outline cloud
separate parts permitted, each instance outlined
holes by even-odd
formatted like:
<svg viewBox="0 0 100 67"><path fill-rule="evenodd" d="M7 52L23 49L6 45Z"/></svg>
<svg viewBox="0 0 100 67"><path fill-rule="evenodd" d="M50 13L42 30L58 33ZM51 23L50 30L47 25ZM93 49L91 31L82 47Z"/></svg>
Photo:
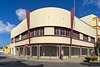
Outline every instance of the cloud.
<svg viewBox="0 0 100 67"><path fill-rule="evenodd" d="M83 2L82 6L83 6L95 3L95 0L83 0Z"/></svg>
<svg viewBox="0 0 100 67"><path fill-rule="evenodd" d="M22 21L23 20L26 18L26 10L21 8L19 9L18 9L15 11L17 16L18 16L18 19Z"/></svg>
<svg viewBox="0 0 100 67"><path fill-rule="evenodd" d="M0 20L0 33L10 33L10 31L16 26L12 24L11 25L8 21L7 24L4 24L3 21Z"/></svg>
<svg viewBox="0 0 100 67"><path fill-rule="evenodd" d="M95 3L98 7L99 9L100 7L100 0L96 1Z"/></svg>
<svg viewBox="0 0 100 67"><path fill-rule="evenodd" d="M83 0L82 6L84 6L92 4L96 5L99 9L100 7L100 0Z"/></svg>

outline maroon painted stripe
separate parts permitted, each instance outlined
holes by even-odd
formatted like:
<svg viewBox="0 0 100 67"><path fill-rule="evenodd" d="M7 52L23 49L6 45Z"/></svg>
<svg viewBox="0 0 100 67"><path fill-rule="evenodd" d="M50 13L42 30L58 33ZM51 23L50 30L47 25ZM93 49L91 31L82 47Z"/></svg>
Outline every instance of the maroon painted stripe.
<svg viewBox="0 0 100 67"><path fill-rule="evenodd" d="M39 58L39 49L40 51L39 46L38 44L38 54L37 52L38 56L38 60Z"/></svg>
<svg viewBox="0 0 100 67"><path fill-rule="evenodd" d="M94 40L94 57L95 55L95 38Z"/></svg>
<svg viewBox="0 0 100 67"><path fill-rule="evenodd" d="M71 45L67 43L32 43L29 45L38 45L38 44L42 45L47 44L45 45L49 44L60 45L58 44L63 45ZM93 48L95 47L85 46L80 45L72 44L72 46L84 47L89 48L87 47L91 48ZM23 45L17 45L19 46L14 46L16 47L25 46Z"/></svg>
<svg viewBox="0 0 100 67"><path fill-rule="evenodd" d="M71 13L71 25L70 38L70 53L69 51L70 55L69 53L71 59L71 50L72 40L73 30L73 26L74 14L74 8L70 11Z"/></svg>
<svg viewBox="0 0 100 67"><path fill-rule="evenodd" d="M80 58L82 55L82 48L80 46Z"/></svg>
<svg viewBox="0 0 100 67"><path fill-rule="evenodd" d="M69 29L71 28L60 26L41 26L33 28L32 28L29 30L38 28L43 27L59 27L67 29L71 30ZM86 35L95 39L95 38L87 34L74 30L75 31L80 33ZM19 34L14 37L13 38L15 38L17 36L21 35L23 33L29 31L27 30ZM11 39L12 39L12 38L11 38Z"/></svg>
<svg viewBox="0 0 100 67"><path fill-rule="evenodd" d="M27 21L28 33L29 43L30 45L30 13L26 8L26 11Z"/></svg>
<svg viewBox="0 0 100 67"><path fill-rule="evenodd" d="M69 58L71 58L71 45L69 45Z"/></svg>

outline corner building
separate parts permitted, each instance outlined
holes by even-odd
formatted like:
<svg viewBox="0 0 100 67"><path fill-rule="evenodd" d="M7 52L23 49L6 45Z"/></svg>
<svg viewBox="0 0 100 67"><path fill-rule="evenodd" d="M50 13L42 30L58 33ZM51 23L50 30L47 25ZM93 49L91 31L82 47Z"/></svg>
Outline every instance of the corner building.
<svg viewBox="0 0 100 67"><path fill-rule="evenodd" d="M25 19L17 26L11 31L11 45L10 43L11 49L11 54L15 55L24 56L28 55L29 56L35 58L54 58L59 58L61 54L61 51L63 48L64 52L64 59L69 58L77 57L88 56L93 56L95 52L94 50L95 44L96 30L91 26L82 20L76 17L75 16L75 21L73 25L73 29L72 44L70 44L71 24L71 12L64 9L52 7L48 7L46 8L42 8L34 11L30 13L29 18L28 16L30 22L29 25L30 25L29 29L30 33L30 36L29 38L28 37L28 31L27 18ZM28 47L26 48L25 49L25 44L28 44ZM29 39L30 38L30 41L29 40Z"/></svg>

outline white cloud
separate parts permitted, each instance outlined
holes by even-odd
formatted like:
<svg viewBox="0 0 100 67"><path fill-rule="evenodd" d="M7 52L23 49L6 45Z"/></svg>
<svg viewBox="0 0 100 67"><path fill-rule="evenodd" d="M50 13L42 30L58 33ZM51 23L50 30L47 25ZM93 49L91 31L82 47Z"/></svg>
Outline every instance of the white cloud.
<svg viewBox="0 0 100 67"><path fill-rule="evenodd" d="M26 18L26 10L21 8L16 10L16 14L18 17L18 19L22 21L23 20Z"/></svg>
<svg viewBox="0 0 100 67"><path fill-rule="evenodd" d="M7 24L4 24L3 21L0 20L0 33L10 33L10 31L16 26L12 24L11 25L8 21Z"/></svg>
<svg viewBox="0 0 100 67"><path fill-rule="evenodd" d="M87 5L92 4L96 1L94 0L83 0L83 5L82 3L83 6Z"/></svg>
<svg viewBox="0 0 100 67"><path fill-rule="evenodd" d="M82 6L84 6L92 4L96 5L99 9L100 7L100 0L83 0L83 2Z"/></svg>
<svg viewBox="0 0 100 67"><path fill-rule="evenodd" d="M98 7L99 9L100 7L100 0L96 1L95 3Z"/></svg>

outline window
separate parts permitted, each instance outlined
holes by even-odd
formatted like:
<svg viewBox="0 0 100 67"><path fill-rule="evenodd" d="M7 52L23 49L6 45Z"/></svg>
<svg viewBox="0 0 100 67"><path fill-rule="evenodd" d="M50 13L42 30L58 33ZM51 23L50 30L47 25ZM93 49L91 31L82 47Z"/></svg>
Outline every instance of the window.
<svg viewBox="0 0 100 67"><path fill-rule="evenodd" d="M12 38L11 41L11 43L14 43L14 38Z"/></svg>
<svg viewBox="0 0 100 67"><path fill-rule="evenodd" d="M66 30L66 36L70 36L70 30Z"/></svg>
<svg viewBox="0 0 100 67"><path fill-rule="evenodd" d="M34 36L34 30L31 30L31 36L30 34L31 37Z"/></svg>
<svg viewBox="0 0 100 67"><path fill-rule="evenodd" d="M91 42L94 43L94 38L91 37Z"/></svg>
<svg viewBox="0 0 100 67"><path fill-rule="evenodd" d="M40 35L44 35L44 28L40 28Z"/></svg>
<svg viewBox="0 0 100 67"><path fill-rule="evenodd" d="M31 31L31 35L30 33L31 37L33 36L44 35L44 28L40 28L38 29L32 29ZM39 30L40 30L40 31L39 32Z"/></svg>
<svg viewBox="0 0 100 67"><path fill-rule="evenodd" d="M16 37L15 38L16 42L19 41L19 36L18 36Z"/></svg>
<svg viewBox="0 0 100 67"><path fill-rule="evenodd" d="M39 30L37 29L35 29L35 36L39 35Z"/></svg>
<svg viewBox="0 0 100 67"><path fill-rule="evenodd" d="M27 37L27 32L22 34L22 39L26 39Z"/></svg>
<svg viewBox="0 0 100 67"><path fill-rule="evenodd" d="M54 31L54 33L55 35L59 35L59 28L55 28Z"/></svg>
<svg viewBox="0 0 100 67"><path fill-rule="evenodd" d="M83 40L88 41L88 36L87 35L83 35Z"/></svg>
<svg viewBox="0 0 100 67"><path fill-rule="evenodd" d="M73 32L73 36L74 38L78 38L79 37L79 33L74 31Z"/></svg>
<svg viewBox="0 0 100 67"><path fill-rule="evenodd" d="M61 29L61 35L65 35L65 29Z"/></svg>

